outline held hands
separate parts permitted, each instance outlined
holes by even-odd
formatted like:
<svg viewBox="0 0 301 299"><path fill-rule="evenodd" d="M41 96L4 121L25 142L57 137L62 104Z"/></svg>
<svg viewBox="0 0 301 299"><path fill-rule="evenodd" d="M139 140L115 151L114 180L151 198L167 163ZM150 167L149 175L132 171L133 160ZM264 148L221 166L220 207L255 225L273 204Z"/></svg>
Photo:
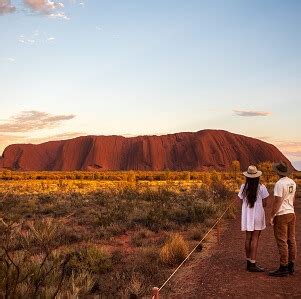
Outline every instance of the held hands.
<svg viewBox="0 0 301 299"><path fill-rule="evenodd" d="M274 226L274 217L273 216L271 217L269 222L271 226Z"/></svg>

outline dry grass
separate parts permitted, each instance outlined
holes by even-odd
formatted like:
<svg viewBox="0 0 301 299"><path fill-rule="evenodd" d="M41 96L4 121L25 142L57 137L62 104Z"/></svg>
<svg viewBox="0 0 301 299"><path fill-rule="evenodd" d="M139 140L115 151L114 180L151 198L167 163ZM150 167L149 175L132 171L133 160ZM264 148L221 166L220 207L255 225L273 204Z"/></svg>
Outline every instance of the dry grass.
<svg viewBox="0 0 301 299"><path fill-rule="evenodd" d="M183 261L187 255L188 253L188 248L189 250L188 244L180 234L176 233L177 234L173 234L169 237L160 251L160 258L163 264L174 265L179 263Z"/></svg>
<svg viewBox="0 0 301 299"><path fill-rule="evenodd" d="M98 294L106 298L111 297L140 296L147 295L152 285L159 285L171 271L170 267L182 259L187 252L189 243L200 236L196 228L193 233L193 228L201 226L203 231L214 221L233 196L230 173L226 183L220 181L222 175L215 174L186 172L182 173L162 172L161 174L132 172L128 173L106 173L106 179L99 173L92 181L90 173L60 173L50 178L51 173L31 174L35 179L30 178L28 174L6 174L12 176L19 175L19 178L0 180L0 215L7 224L22 228L20 232L25 233L30 239L19 238L15 230L12 234L13 246L9 247L9 256L14 258L13 262L22 266L22 278L35 269L46 269L36 273L35 280L19 281L16 277L18 270L8 258L2 245L0 253L0 281L5 284L0 284L1 296L7 295L6 282L9 277L15 296L31 297L35 291L40 296L51 296L55 292L60 296L82 296ZM46 249L50 252L45 265L41 266ZM0 232L1 239L7 237L3 228ZM19 259L26 253L26 264ZM53 267L47 278L44 274ZM7 261L10 265L8 270L6 266ZM49 244L49 249L42 244ZM39 231L42 237L34 232ZM188 230L192 233L184 234ZM186 235L187 239L180 237Z"/></svg>

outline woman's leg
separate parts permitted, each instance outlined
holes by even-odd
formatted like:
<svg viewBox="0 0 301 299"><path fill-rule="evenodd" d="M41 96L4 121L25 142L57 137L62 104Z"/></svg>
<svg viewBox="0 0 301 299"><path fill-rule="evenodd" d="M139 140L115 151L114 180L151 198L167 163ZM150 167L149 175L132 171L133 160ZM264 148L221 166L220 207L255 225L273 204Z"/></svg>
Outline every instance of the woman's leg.
<svg viewBox="0 0 301 299"><path fill-rule="evenodd" d="M259 237L261 233L261 231L260 230L256 230L252 232L251 240L250 251L250 255L251 259L255 261L256 259L258 245Z"/></svg>
<svg viewBox="0 0 301 299"><path fill-rule="evenodd" d="M246 231L245 247L246 258L249 259L251 259L251 246L252 232L250 231Z"/></svg>

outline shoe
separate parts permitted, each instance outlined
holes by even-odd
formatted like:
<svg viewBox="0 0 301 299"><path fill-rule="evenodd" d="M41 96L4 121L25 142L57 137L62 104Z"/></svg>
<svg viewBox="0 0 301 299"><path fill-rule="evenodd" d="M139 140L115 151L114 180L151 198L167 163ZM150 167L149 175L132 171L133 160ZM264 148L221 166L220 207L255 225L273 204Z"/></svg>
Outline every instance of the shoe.
<svg viewBox="0 0 301 299"><path fill-rule="evenodd" d="M280 277L288 276L289 272L288 266L284 266L280 265L279 269L278 269L274 271L269 272L269 276Z"/></svg>
<svg viewBox="0 0 301 299"><path fill-rule="evenodd" d="M251 263L248 259L247 261L247 265L246 270L248 271L251 265Z"/></svg>
<svg viewBox="0 0 301 299"><path fill-rule="evenodd" d="M250 265L248 271L251 272L264 272L264 269L261 267L257 265L255 264L257 263L251 263L250 261Z"/></svg>
<svg viewBox="0 0 301 299"><path fill-rule="evenodd" d="M288 268L289 274L294 274L295 270L294 269L294 262L289 262L288 264Z"/></svg>

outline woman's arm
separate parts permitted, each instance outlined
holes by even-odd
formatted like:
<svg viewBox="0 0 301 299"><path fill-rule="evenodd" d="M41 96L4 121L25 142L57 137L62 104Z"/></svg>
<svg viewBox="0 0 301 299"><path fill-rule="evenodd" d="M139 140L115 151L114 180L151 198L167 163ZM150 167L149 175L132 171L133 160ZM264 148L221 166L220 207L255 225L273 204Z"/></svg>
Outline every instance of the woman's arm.
<svg viewBox="0 0 301 299"><path fill-rule="evenodd" d="M268 202L271 198L271 195L268 196L262 200L263 204L263 207L266 208L268 204Z"/></svg>

